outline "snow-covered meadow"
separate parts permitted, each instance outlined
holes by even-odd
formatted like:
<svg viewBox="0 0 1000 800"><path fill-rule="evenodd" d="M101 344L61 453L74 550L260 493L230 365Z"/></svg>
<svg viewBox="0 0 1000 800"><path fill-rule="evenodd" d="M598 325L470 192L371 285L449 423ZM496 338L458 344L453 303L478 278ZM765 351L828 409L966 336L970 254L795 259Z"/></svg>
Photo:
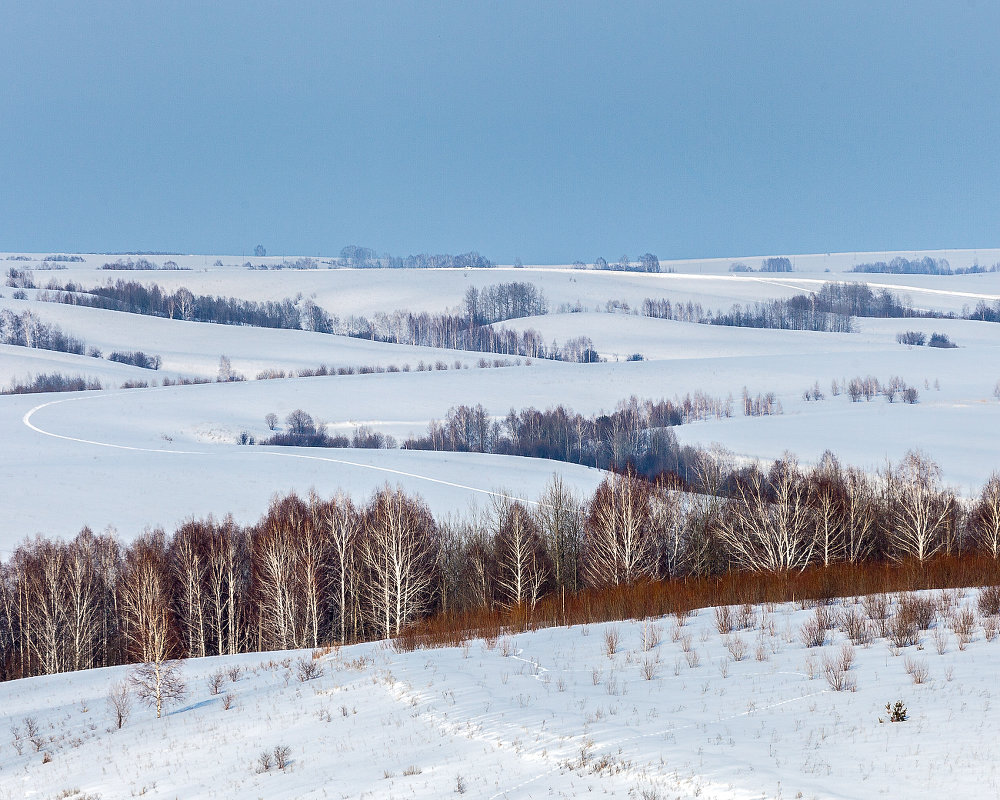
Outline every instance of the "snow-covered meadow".
<svg viewBox="0 0 1000 800"><path fill-rule="evenodd" d="M437 514L464 510L500 489L532 500L555 471L585 494L601 480L598 471L549 461L394 451L283 452L280 458L233 444L243 431L259 439L269 434L264 415L302 408L324 423L328 433L349 435L363 425L401 439L422 433L453 406L482 404L494 418L531 406L542 409L561 404L583 414L605 413L627 398L669 399L700 391L738 404L742 392L775 394L784 414L707 420L673 428L681 442L728 448L738 460L778 458L787 451L812 464L829 448L845 462L876 472L917 446L942 466L944 480L966 495L977 490L997 467L992 430L1000 429L1000 404L992 393L1000 376L1000 339L994 324L959 320L858 318L851 334L722 327L649 318L634 313L646 297L697 303L712 311L817 290L826 280L862 281L906 295L915 306L948 312L1000 299L1000 274L892 275L845 272L855 263L892 258L894 253L793 256L794 273L729 272L732 263L758 264L753 258L666 262L660 274L608 272L557 267L390 270L332 269L328 259L314 259L315 269L246 269L246 257L174 256L180 270L110 271L99 269L109 256L85 255L82 262L46 262L41 254L2 263L33 272L36 287L17 300L11 287L0 289L0 310L31 314L102 351L103 359L0 344L0 386L50 372L99 380L108 389L100 393L0 396L0 475L8 511L0 525L0 550L36 533L69 536L86 524L99 531L111 525L127 540L148 526L172 526L192 515L233 513L239 523L256 520L275 492L344 489L363 497L388 480L424 496ZM341 318L406 310L439 313L461 309L466 290L514 280L535 284L548 298L550 314L499 323L510 330L536 329L548 343L587 335L605 363L577 364L394 344L305 331L217 325L64 305L35 299L50 280L93 286L120 279L250 300L309 299ZM849 379L871 375L885 382L897 376L919 391L919 403L852 402L842 390ZM324 366L336 369L400 369L396 372L257 381L260 372L298 372ZM946 333L958 349L909 347L896 343L896 334L910 330ZM106 360L113 350L139 350L162 358L156 372ZM223 356L246 383L162 387L164 380L215 380ZM938 251L956 268L999 261L1000 251ZM803 392L818 385L825 396L821 401L803 401ZM113 390L126 382L150 382L150 389ZM283 258L253 259L254 265L279 265Z"/></svg>
<svg viewBox="0 0 1000 800"><path fill-rule="evenodd" d="M185 661L182 668L187 694L161 718L136 700L121 730L106 695L130 671L125 666L0 683L0 798L216 797L221 798L521 798L601 796L629 798L756 798L995 797L1000 789L994 750L997 721L995 664L1000 651L997 617L980 611L977 590L949 590L886 597L850 598L819 608L788 604L711 608L665 618L542 630L489 640L471 640L461 647L401 652L385 641L325 651L294 651ZM894 620L917 599L930 617L910 645L893 644ZM885 705L905 705L907 720L891 723ZM285 769L277 767L275 749L287 749Z"/></svg>
<svg viewBox="0 0 1000 800"><path fill-rule="evenodd" d="M1000 429L1000 326L963 319L856 319L853 333L737 328L650 318L635 313L645 298L665 298L716 310L815 291L826 281L861 281L905 295L917 307L949 312L1000 299L1000 273L942 276L849 274L851 265L896 254L797 255L792 274L732 273L732 259L664 263L661 274L615 273L559 267L476 270L350 270L317 258L316 269L246 269L243 257L176 256L181 270L103 272L104 255L49 270L41 259L2 263L34 270L36 289L0 288L0 311L31 315L101 351L101 358L0 344L0 387L51 372L99 380L103 391L0 395L0 559L34 534L68 539L83 527L114 530L124 542L157 525L172 529L190 517L233 515L238 524L256 522L276 494L345 491L361 503L386 482L421 496L439 517L485 507L497 493L534 501L555 472L576 495L586 498L604 477L601 470L549 460L477 453L241 446L239 436L267 437L268 418L304 408L329 433L349 436L362 425L403 441L458 404L481 405L496 419L514 410L562 405L587 416L611 411L628 398L673 399L700 392L734 403L735 414L674 427L680 442L726 448L735 462L780 458L788 451L813 464L829 449L845 463L875 472L917 447L941 466L945 482L969 497L999 468L995 432ZM998 796L1000 786L992 753L998 622L969 591L925 593L935 607L934 621L909 646L893 646L877 618L868 622L870 638L849 621L871 616L877 602L848 599L819 610L792 605L695 611L691 616L541 630L448 648L402 652L386 641L340 648L186 660L182 667L188 694L161 720L138 703L120 731L106 702L107 690L130 673L126 666L0 683L0 766L0 798L221 797L577 797L590 793L632 798L812 798ZM44 302L38 297L50 278L91 287L116 278L254 301L311 300L341 318L405 310L441 314L461 309L466 291L508 281L530 282L545 292L551 313L497 323L511 330L536 329L547 344L587 336L604 362L585 364L413 346L311 332L189 322ZM919 402L853 401L844 390L850 378L900 379L919 392ZM742 392L775 394L782 414L742 416ZM903 346L895 338L904 331L946 334L958 348ZM934 253L959 267L1000 262L1000 251ZM162 368L150 370L107 360L114 350L155 354ZM300 372L322 366L349 374L257 379L260 373ZM905 723L879 722L897 700L910 710ZM825 644L809 647L803 635L820 620ZM214 383L223 361L246 381Z"/></svg>

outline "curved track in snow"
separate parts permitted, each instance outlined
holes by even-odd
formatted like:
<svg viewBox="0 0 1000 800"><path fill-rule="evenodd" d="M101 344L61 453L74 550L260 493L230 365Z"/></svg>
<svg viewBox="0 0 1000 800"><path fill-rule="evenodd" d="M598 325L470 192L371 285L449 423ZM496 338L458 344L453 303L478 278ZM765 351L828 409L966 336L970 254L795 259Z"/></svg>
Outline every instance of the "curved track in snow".
<svg viewBox="0 0 1000 800"><path fill-rule="evenodd" d="M416 473L344 459L298 453L281 452L254 448L249 451L253 457L264 457L294 459L343 465L358 469L378 472L393 476L432 483L490 497L516 500L534 506L540 505L538 501L461 483L436 478L430 475ZM35 433L53 438L98 447L129 451L170 455L182 455L212 457L214 453L209 450L174 450L162 448L139 447L70 436L45 430L34 423L32 419L36 413L48 407L75 402L121 396L122 392L110 394L85 395L42 403L28 410L22 417L22 423Z"/></svg>

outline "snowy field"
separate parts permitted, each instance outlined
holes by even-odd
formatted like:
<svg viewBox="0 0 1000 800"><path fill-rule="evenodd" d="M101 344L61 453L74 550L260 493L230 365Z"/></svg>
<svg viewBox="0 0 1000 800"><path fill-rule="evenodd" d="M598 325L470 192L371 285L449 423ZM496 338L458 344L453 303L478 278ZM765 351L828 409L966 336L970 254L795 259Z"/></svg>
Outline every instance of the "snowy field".
<svg viewBox="0 0 1000 800"><path fill-rule="evenodd" d="M254 522L276 492L347 489L361 501L387 481L424 496L435 513L463 512L498 490L534 500L555 471L583 495L594 489L602 475L593 469L533 459L388 450L266 450L234 444L244 430L258 439L270 434L264 416L305 409L332 434L350 435L362 424L401 439L420 434L455 405L481 403L495 418L531 406L542 409L561 404L583 414L605 413L627 398L672 399L699 392L734 401L735 416L673 428L681 442L727 448L737 460L772 459L789 452L812 464L829 448L844 462L875 471L917 446L941 465L945 480L965 495L976 491L999 466L992 431L1000 430L1000 405L993 393L1000 376L1000 327L990 323L925 319L855 319L856 333L842 334L706 326L607 311L609 300L635 308L647 297L696 302L712 310L815 290L828 280L864 281L905 294L915 305L947 312L1000 298L1000 273L942 276L844 273L855 263L891 259L896 253L795 256L792 274L730 273L734 261L757 267L760 258L665 262L662 274L602 272L561 267L478 270L333 270L328 260L316 259L317 270L249 270L243 262L278 264L282 258L171 256L185 270L105 271L98 267L116 257L90 255L63 270L35 261L2 261L6 268L32 269L39 288L53 280L90 286L120 279L253 300L311 299L336 315L459 310L466 290L512 280L532 282L546 293L551 314L499 323L508 329L537 329L548 344L587 335L606 363L576 364L383 343L308 332L189 322L41 302L31 288L18 300L10 287L0 288L0 309L32 315L103 351L103 359L0 344L0 386L54 372L100 380L106 391L75 394L0 396L0 478L7 512L0 523L0 552L37 533L69 537L86 524L99 531L111 526L126 540L153 526L172 527L187 517L233 513L239 522ZM870 375L884 382L897 376L920 392L916 406L875 400L855 403L831 386ZM260 372L312 370L322 364L335 369L367 367L408 371L255 381ZM744 388L752 395L774 392L784 412L772 417L742 417L739 404ZM897 343L896 334L912 330L945 333L959 348L908 347ZM215 379L222 355L247 382L163 387L163 379ZM139 350L162 357L161 370L147 370L106 360L112 350ZM931 254L948 259L954 268L1000 261L1000 251L950 251ZM802 392L818 384L825 398L806 402ZM148 381L152 388L118 390L125 381ZM481 358L503 360L505 367L480 369Z"/></svg>
<svg viewBox="0 0 1000 800"><path fill-rule="evenodd" d="M853 598L816 610L792 604L696 611L692 616L542 630L454 648L397 652L385 642L345 647L314 659L309 650L184 661L181 671L188 693L161 718L137 701L121 729L105 700L111 686L129 673L125 666L0 683L0 798L332 798L574 798L592 796L663 800L679 798L996 798L1000 783L995 755L997 618L979 615L976 590L920 593L933 607L933 622L911 646L897 647L879 631L866 603ZM891 722L884 706L900 702L906 707L906 721ZM822 618L822 646L806 646L807 633ZM888 607L890 632L901 603L893 596ZM848 619L867 621L850 639ZM284 769L276 765L275 749L284 754ZM216 689L209 687L212 673L221 673ZM724 635L726 612L735 628Z"/></svg>

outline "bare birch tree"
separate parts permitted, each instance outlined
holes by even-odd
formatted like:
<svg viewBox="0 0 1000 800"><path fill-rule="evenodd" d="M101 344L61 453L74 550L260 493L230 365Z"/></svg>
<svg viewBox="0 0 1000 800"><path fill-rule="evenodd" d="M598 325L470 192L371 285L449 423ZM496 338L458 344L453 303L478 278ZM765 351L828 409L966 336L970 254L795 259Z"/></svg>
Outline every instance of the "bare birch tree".
<svg viewBox="0 0 1000 800"><path fill-rule="evenodd" d="M437 531L432 517L424 504L408 497L398 488L394 490L387 487L376 492L365 513L365 527L359 553L365 568L365 577L362 589L366 597L369 619L377 635L387 638L398 634L405 625L430 609L437 552Z"/></svg>

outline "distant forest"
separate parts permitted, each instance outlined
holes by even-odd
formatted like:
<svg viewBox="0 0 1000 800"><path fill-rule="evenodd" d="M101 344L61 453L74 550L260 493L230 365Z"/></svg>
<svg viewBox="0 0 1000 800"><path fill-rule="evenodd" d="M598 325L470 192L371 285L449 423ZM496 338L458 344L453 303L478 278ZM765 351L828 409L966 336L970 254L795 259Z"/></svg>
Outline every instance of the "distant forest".
<svg viewBox="0 0 1000 800"><path fill-rule="evenodd" d="M494 326L497 321L548 313L548 305L543 293L530 283L508 282L466 291L460 313L434 314L397 311L391 314L379 313L371 320L361 315L340 319L309 300L251 301L207 295L195 295L183 286L171 294L157 285L119 279L114 283L88 288L70 282L62 285L50 281L49 288L38 293L38 300L93 307L168 318L211 323L300 330L343 335L383 342L589 363L600 360L588 337L574 337L560 346L547 341L535 330L516 331Z"/></svg>
<svg viewBox="0 0 1000 800"><path fill-rule="evenodd" d="M851 271L857 273L913 274L942 275L982 274L988 272L997 272L1000 268L1000 263L994 264L988 268L981 267L977 264L967 268L960 268L952 269L947 260L943 258L938 259L928 256L917 259L908 259L904 257L896 257L888 262L882 261L858 264Z"/></svg>
<svg viewBox="0 0 1000 800"><path fill-rule="evenodd" d="M444 254L419 254L402 257L385 254L380 255L372 248L350 245L341 249L337 265L352 268L379 268L402 269L429 268L491 268L496 266L494 262L473 251L456 255Z"/></svg>

